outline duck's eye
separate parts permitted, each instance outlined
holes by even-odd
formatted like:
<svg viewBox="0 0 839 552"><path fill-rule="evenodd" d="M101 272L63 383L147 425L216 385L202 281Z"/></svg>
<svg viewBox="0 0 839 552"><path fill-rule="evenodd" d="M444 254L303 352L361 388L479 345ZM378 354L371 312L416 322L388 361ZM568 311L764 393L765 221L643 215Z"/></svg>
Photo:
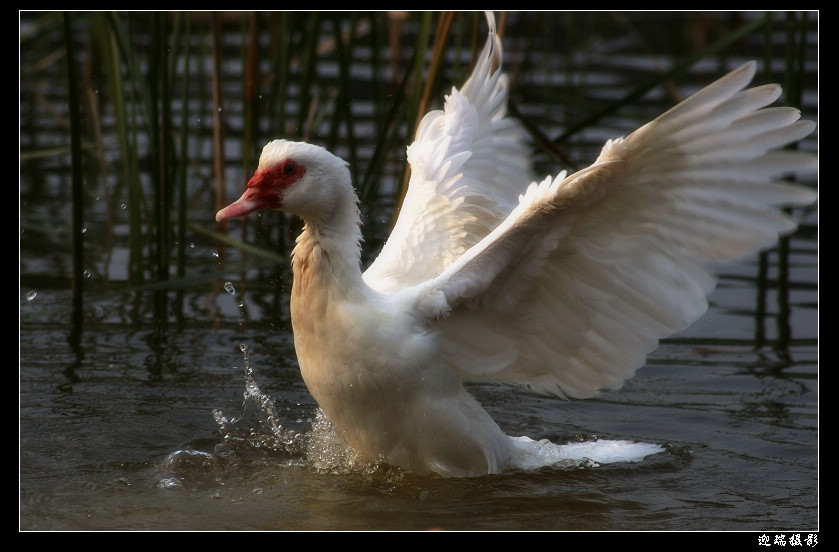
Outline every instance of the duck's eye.
<svg viewBox="0 0 839 552"><path fill-rule="evenodd" d="M291 162L289 163L288 163L284 166L283 170L286 175L293 175L297 170L297 166L295 163Z"/></svg>

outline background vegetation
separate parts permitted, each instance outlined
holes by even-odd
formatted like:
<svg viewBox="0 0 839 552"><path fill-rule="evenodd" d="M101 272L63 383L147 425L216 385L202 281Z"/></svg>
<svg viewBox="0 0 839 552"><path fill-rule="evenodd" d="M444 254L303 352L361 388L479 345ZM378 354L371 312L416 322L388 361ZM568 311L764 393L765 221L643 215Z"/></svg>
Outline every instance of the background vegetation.
<svg viewBox="0 0 839 552"><path fill-rule="evenodd" d="M317 142L349 161L366 219L366 255L371 255L389 230L407 175L403 154L421 114L438 106L452 84L461 84L486 36L484 13L468 12L20 12L21 285L35 288L46 284L73 288L74 320L80 329L86 288L93 288L91 271L105 284L154 291L153 314L164 322L180 312L180 291L207 281L189 267L189 248L198 243L214 243L224 259L228 245L253 262L285 263L298 221L278 215L237 220L241 233L213 223L214 212L237 196L255 167L262 145L277 137ZM512 86L511 110L532 132L540 173L590 164L605 139L623 134L660 113L660 103L671 104L730 69L733 60L758 58L767 72L759 80L783 80L788 105L802 105L817 83L817 19L813 13L719 12L513 12L497 14ZM37 261L49 252L72 252L72 265L44 271Z"/></svg>

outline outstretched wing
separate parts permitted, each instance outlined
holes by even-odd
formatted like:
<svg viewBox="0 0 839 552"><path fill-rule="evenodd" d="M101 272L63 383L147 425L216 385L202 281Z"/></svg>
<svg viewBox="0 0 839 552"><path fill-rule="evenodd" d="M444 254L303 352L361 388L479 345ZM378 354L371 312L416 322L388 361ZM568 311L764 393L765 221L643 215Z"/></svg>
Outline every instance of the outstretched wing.
<svg viewBox="0 0 839 552"><path fill-rule="evenodd" d="M363 275L369 286L389 295L439 275L444 269L501 223L516 205L518 194L532 179L526 134L517 121L506 117L508 86L507 78L500 70L502 50L492 13L487 11L488 37L471 75L459 92L455 87L445 101L444 110L433 111L425 115L407 152L411 170L409 185L400 213L391 235L378 256Z"/></svg>
<svg viewBox="0 0 839 552"><path fill-rule="evenodd" d="M531 185L507 220L421 290L431 313L447 317L439 321L448 363L465 379L528 384L539 391L580 398L590 397L605 388L617 388L637 370L662 338L687 327L707 310L707 296L715 286L712 264L744 257L772 244L796 225L778 206L807 205L816 199L814 191L777 180L784 175L816 171L816 157L806 152L777 150L812 133L815 123L800 120L798 110L782 107L766 107L780 96L780 87L772 85L743 90L756 72L753 61L737 69L623 139L608 141L594 165L569 177L560 176Z"/></svg>

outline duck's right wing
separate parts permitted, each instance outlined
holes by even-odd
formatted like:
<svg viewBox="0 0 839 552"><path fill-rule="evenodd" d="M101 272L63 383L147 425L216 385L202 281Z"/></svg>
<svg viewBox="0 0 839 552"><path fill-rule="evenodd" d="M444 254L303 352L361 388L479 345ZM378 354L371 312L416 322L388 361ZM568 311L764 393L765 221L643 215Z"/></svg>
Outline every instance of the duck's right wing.
<svg viewBox="0 0 839 552"><path fill-rule="evenodd" d="M489 31L484 47L469 78L460 90L454 88L446 98L444 109L429 112L419 124L414 141L407 152L411 170L409 185L393 230L381 252L363 276L369 286L387 295L436 277L466 251L482 239L505 218L515 206L520 193L532 179L529 147L526 141L526 133L517 120L506 116L508 89L508 82L500 67L502 54L501 43L496 33L493 13L486 12Z"/></svg>

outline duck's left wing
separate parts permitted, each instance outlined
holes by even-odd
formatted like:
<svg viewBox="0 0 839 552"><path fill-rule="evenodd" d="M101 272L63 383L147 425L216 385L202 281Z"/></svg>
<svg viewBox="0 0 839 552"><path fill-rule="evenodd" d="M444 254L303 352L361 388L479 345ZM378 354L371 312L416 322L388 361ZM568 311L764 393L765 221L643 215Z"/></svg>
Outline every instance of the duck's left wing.
<svg viewBox="0 0 839 552"><path fill-rule="evenodd" d="M747 63L623 139L608 142L594 165L569 177L560 176L530 186L509 218L434 280L421 287L427 315L443 318L434 324L440 331L448 363L465 379L525 384L536 390L580 398L592 396L603 388L617 388L641 366L660 339L686 327L707 311L707 295L715 288L712 264L742 257L774 244L779 235L791 232L797 226L778 206L804 205L815 201L814 191L777 180L783 175L816 171L816 156L806 152L777 150L810 134L816 125L799 119L798 110L781 107L763 108L779 98L780 88L772 85L743 90L755 73L755 63Z"/></svg>

